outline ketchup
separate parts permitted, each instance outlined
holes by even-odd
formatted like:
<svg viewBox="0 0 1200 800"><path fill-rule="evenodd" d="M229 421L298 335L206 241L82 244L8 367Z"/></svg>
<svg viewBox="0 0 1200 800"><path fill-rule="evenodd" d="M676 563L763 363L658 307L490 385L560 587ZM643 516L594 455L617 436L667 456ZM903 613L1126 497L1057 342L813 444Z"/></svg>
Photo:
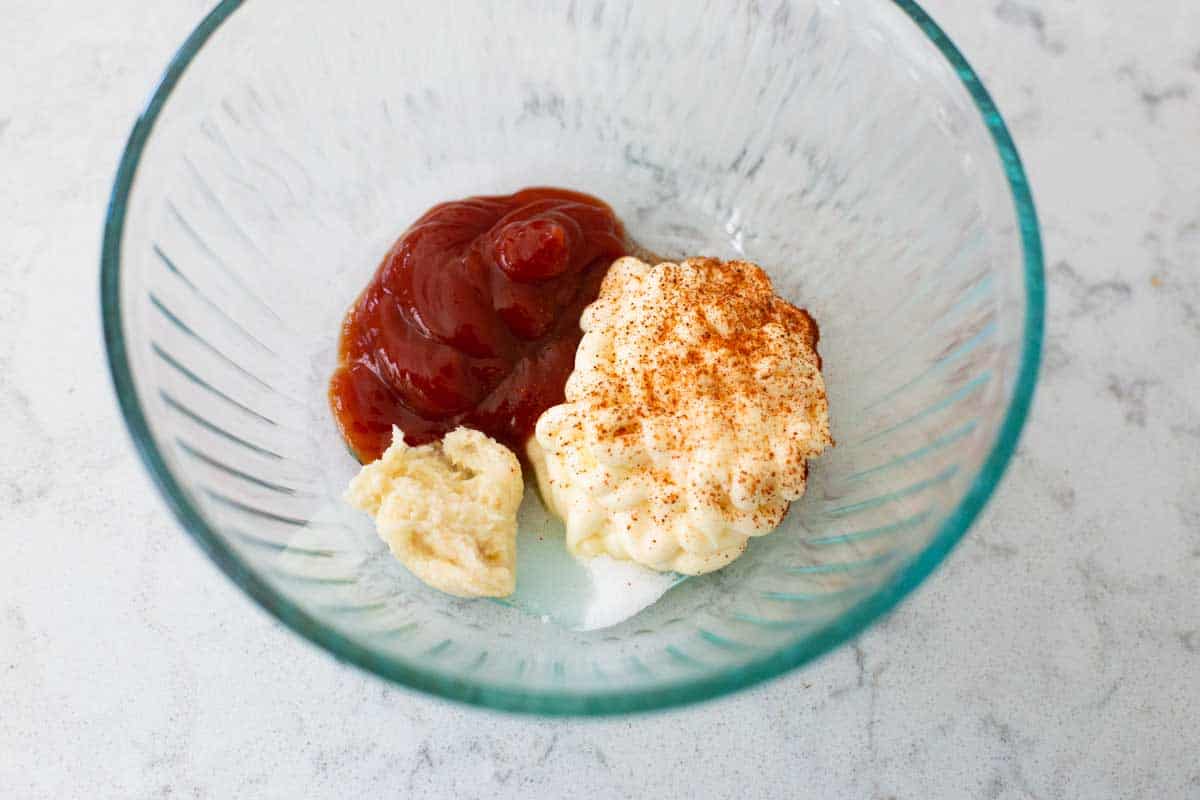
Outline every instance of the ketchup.
<svg viewBox="0 0 1200 800"><path fill-rule="evenodd" d="M557 188L529 188L508 196L475 197L434 206L397 240L342 323L338 365L329 386L332 411L349 446L362 463L376 460L391 443L393 424L403 430L407 444L416 446L436 440L460 425L476 429L521 453L542 411L564 400L564 385L573 368L581 311L595 299L609 263L626 254L623 227L610 208L596 197Z"/></svg>

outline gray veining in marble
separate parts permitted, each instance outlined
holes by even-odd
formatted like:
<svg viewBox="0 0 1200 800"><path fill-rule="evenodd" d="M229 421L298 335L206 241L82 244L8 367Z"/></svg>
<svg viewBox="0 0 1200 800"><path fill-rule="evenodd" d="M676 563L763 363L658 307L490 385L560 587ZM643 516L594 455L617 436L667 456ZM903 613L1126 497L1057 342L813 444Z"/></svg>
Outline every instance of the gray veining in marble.
<svg viewBox="0 0 1200 800"><path fill-rule="evenodd" d="M1030 173L1045 230L1049 300L1045 368L1033 415L1010 474L980 522L939 573L884 623L816 665L751 692L675 713L595 722L531 720L484 713L403 692L335 661L283 629L238 592L177 529L135 458L112 399L99 336L96 267L103 207L123 139L162 64L207 8L205 0L113 1L97 5L7 2L0 11L0 435L0 796L7 798L126 797L561 797L569 789L586 797L1053 798L1200 798L1200 5L1182 2L928 0L927 7L976 64L1010 122ZM78 323L64 327L49 315L56 309Z"/></svg>

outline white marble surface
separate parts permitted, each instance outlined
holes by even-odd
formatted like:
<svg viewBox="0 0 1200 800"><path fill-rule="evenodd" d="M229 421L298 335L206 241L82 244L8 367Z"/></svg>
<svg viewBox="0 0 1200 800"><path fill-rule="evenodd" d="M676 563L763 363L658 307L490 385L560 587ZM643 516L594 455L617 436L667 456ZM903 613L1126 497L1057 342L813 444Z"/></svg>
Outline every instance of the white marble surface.
<svg viewBox="0 0 1200 800"><path fill-rule="evenodd" d="M88 3L0 1L0 554L0 796L7 798L128 797L561 797L569 790L587 797L1054 798L1200 798L1200 6L1179 0L1135 4L1116 0L931 0L926 4L978 67L1010 121L1028 166L1045 230L1049 284L1049 339L1037 404L1014 467L975 530L919 593L857 643L798 673L735 697L673 713L596 722L540 721L484 713L405 692L336 662L281 627L240 594L177 528L137 462L112 399L99 336L96 277L103 205L124 138L157 73L207 7L205 0Z"/></svg>

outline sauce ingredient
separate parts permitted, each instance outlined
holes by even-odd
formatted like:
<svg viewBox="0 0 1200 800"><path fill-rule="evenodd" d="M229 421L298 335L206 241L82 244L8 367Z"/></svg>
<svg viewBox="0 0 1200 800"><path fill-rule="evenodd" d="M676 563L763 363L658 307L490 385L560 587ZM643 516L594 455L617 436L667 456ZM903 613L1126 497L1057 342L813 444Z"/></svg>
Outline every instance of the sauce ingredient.
<svg viewBox="0 0 1200 800"><path fill-rule="evenodd" d="M583 557L605 554L659 569L697 575L721 568L744 552L749 537L768 533L778 525L789 503L804 494L808 461L831 444L826 396L817 349L818 329L811 316L776 295L766 274L754 263L698 258L652 266L631 257L612 264L598 298L580 318L584 333L565 392L566 402L546 410L527 449L548 507L565 521L568 550Z"/></svg>
<svg viewBox="0 0 1200 800"><path fill-rule="evenodd" d="M512 451L477 431L461 428L448 433L441 442L415 447L406 445L403 433L395 428L394 441L381 458L363 467L347 489L346 501L374 517L377 531L399 561L423 582L446 593L462 597L505 597L515 589L517 514L524 488L520 464Z"/></svg>
<svg viewBox="0 0 1200 800"><path fill-rule="evenodd" d="M399 426L411 446L435 441L461 425L479 430L520 453L544 409L561 402L580 337L579 315L596 297L609 264L626 253L623 228L609 207L594 197L563 189L529 188L508 196L477 197L441 204L429 210L398 239L344 320L339 349L339 365L330 382L330 404L345 440L362 463L376 460L392 441L392 425Z"/></svg>

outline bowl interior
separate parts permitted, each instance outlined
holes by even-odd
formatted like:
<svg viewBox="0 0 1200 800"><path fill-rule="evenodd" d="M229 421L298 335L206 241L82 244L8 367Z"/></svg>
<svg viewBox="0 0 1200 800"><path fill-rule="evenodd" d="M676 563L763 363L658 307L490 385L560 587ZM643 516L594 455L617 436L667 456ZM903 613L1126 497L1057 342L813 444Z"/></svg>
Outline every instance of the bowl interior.
<svg viewBox="0 0 1200 800"><path fill-rule="evenodd" d="M403 683L485 705L548 712L600 712L648 708L710 696L800 664L854 633L916 584L961 535L999 477L1025 415L1040 345L1040 255L1032 207L1004 125L952 46L911 3L796 0L771 5L708 2L702 14L686 3L467 4L449 17L438 4L363 2L349 14L329 4L222 3L183 48L130 141L107 224L103 288L107 337L118 393L142 453L189 531L244 588L291 625L338 654ZM836 449L813 464L809 490L780 527L726 571L685 582L636 618L608 631L580 634L493 602L456 600L423 587L393 561L366 519L338 500L356 465L341 443L325 402L340 319L397 234L435 202L531 185L571 186L608 200L639 243L665 256L743 257L763 264L781 292L819 320ZM523 536L556 536L530 491Z"/></svg>

